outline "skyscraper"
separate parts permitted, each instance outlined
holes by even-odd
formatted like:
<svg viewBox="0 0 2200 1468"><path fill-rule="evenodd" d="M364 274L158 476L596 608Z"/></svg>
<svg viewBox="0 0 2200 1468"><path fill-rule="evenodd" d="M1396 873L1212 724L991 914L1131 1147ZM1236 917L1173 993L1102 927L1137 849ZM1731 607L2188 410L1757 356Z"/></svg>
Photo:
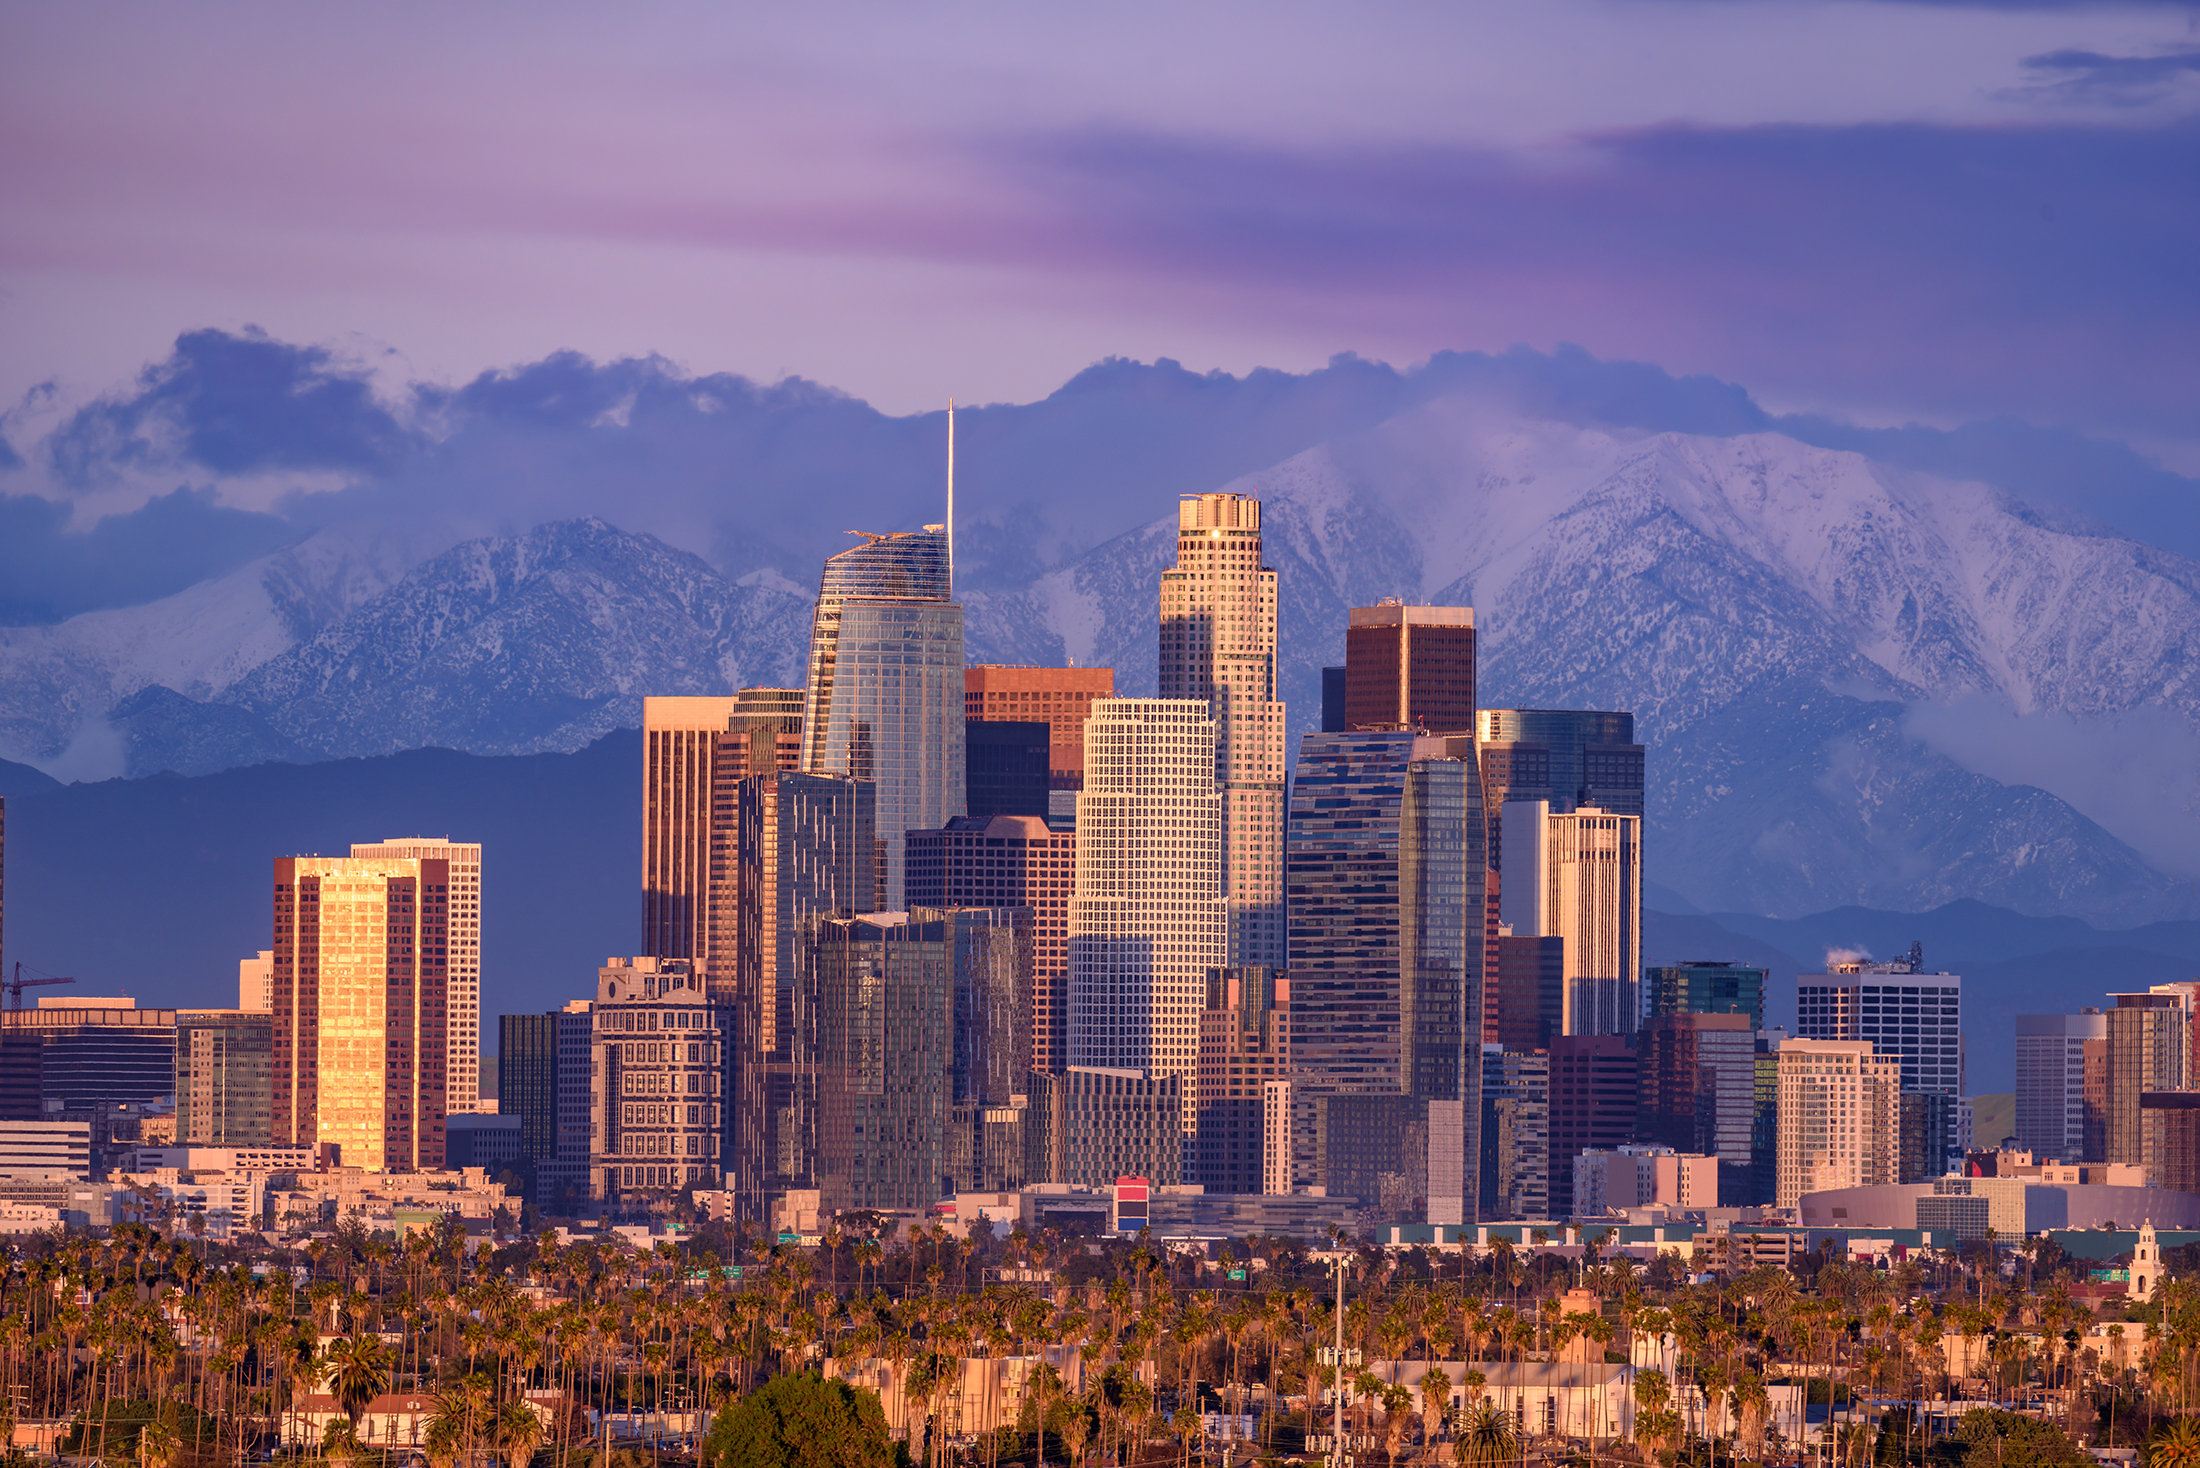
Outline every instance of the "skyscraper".
<svg viewBox="0 0 2200 1468"><path fill-rule="evenodd" d="M882 909L905 908L903 832L937 828L965 812L964 609L952 599L951 547L945 526L927 526L921 533L865 534L865 542L826 561L812 628L804 719L803 772L873 782Z"/></svg>
<svg viewBox="0 0 2200 1468"><path fill-rule="evenodd" d="M1494 989L1498 1011L1493 1042L1513 1051L1547 1050L1554 1038L1564 1034L1564 940L1558 937L1504 934L1498 940L1498 973Z"/></svg>
<svg viewBox="0 0 2200 1468"><path fill-rule="evenodd" d="M520 1118L520 1156L530 1162L557 1156L557 1114L560 1049L558 1032L561 1015L555 1011L544 1013L509 1014L498 1017L498 1113Z"/></svg>
<svg viewBox="0 0 2200 1468"><path fill-rule="evenodd" d="M1196 700L1206 705L1216 727L1215 779L1222 793L1222 863L1228 925L1228 965L1280 967L1285 947L1282 855L1285 799L1285 706L1276 696L1276 574L1263 561L1260 500L1219 492L1180 500L1176 565L1162 575L1159 596L1159 693L1162 700Z"/></svg>
<svg viewBox="0 0 2200 1468"><path fill-rule="evenodd" d="M874 785L866 781L777 771L747 779L739 787L740 944L737 1046L730 1068L736 1101L732 1181L743 1217L763 1217L771 1194L815 1186L817 1017L809 954L824 920L876 910L877 849L873 821Z"/></svg>
<svg viewBox="0 0 2200 1468"><path fill-rule="evenodd" d="M965 721L966 801L969 817L1026 816L1047 819L1051 806L1049 725L1039 721Z"/></svg>
<svg viewBox="0 0 2200 1468"><path fill-rule="evenodd" d="M1552 1217L1569 1218L1576 1210L1573 1195L1574 1159L1586 1150L1614 1150L1633 1141L1639 1100L1639 1065L1634 1034L1583 1034L1554 1038L1549 1055L1549 1160L1547 1177Z"/></svg>
<svg viewBox="0 0 2200 1468"><path fill-rule="evenodd" d="M2142 1165L2151 1186L2166 1186L2170 1166L2167 1110L2144 1108L2143 1099L2147 1093L2185 1090L2192 1080L2188 1065L2193 1019L2190 996L2170 986L2159 986L2146 993L2111 994L2116 1006L2105 1012L2107 1046L2106 1087L2106 1162Z"/></svg>
<svg viewBox="0 0 2200 1468"><path fill-rule="evenodd" d="M729 1006L711 1001L687 962L640 957L614 958L601 967L592 1012L591 1191L599 1199L663 1197L690 1185L713 1187L720 1181L729 1145L726 1064L733 1017Z"/></svg>
<svg viewBox="0 0 2200 1468"><path fill-rule="evenodd" d="M1778 1147L1776 1207L1793 1208L1804 1193L1846 1188L1888 1185L1899 1181L1901 1064L1895 1057L1875 1055L1871 1042L1800 1039L1786 1040L1778 1049Z"/></svg>
<svg viewBox="0 0 2200 1468"><path fill-rule="evenodd" d="M478 1110L480 1073L481 879L483 849L480 843L453 842L445 838L391 838L381 843L353 843L350 855L357 859L441 860L447 863L450 883L450 916L448 933L447 1066L447 1112L465 1113Z"/></svg>
<svg viewBox="0 0 2200 1468"><path fill-rule="evenodd" d="M1075 792L1084 786L1084 726L1094 701L1114 697L1113 668L1062 668L981 664L967 668L964 676L965 722L1044 722L1048 725L1049 807L1044 811L1051 823L1063 828L1074 821Z"/></svg>
<svg viewBox="0 0 2200 1468"><path fill-rule="evenodd" d="M1900 1060L1903 1090L1961 1096L1965 1092L1960 975L1924 972L1921 946L1914 944L1905 958L1883 962L1855 959L1829 963L1827 973L1798 976L1798 1035L1805 1039L1871 1042L1876 1056Z"/></svg>
<svg viewBox="0 0 2200 1468"><path fill-rule="evenodd" d="M1688 961L1675 965L1650 967L1646 971L1645 1018L1684 1014L1740 1014L1748 1017L1750 1030L1763 1028L1764 992L1768 977L1767 970L1719 961Z"/></svg>
<svg viewBox="0 0 2200 1468"><path fill-rule="evenodd" d="M1544 1051L1521 1051L1494 1044L1484 1045L1479 1213L1484 1220L1550 1218L1550 1056Z"/></svg>
<svg viewBox="0 0 2200 1468"><path fill-rule="evenodd" d="M1052 1073L1067 1064L1068 916L1075 866L1075 834L1030 816L964 817L951 819L944 830L908 832L907 889L912 908L1025 906L1034 913L1030 1048L1023 1068Z"/></svg>
<svg viewBox="0 0 2200 1468"><path fill-rule="evenodd" d="M266 1147L273 1141L271 1105L274 1017L268 1010L178 1010L176 1014L175 1069L176 1143L187 1146Z"/></svg>
<svg viewBox="0 0 2200 1468"><path fill-rule="evenodd" d="M1748 1015L1729 1013L1681 1013L1647 1019L1638 1037L1638 1097L1636 1141L1671 1148L1677 1153L1709 1155L1718 1162L1719 1196L1729 1201L1750 1200L1753 1191L1756 1042L1755 1028Z"/></svg>
<svg viewBox="0 0 2200 1468"><path fill-rule="evenodd" d="M1643 816L1644 749L1634 741L1634 716L1627 712L1531 709L1481 709L1477 715L1477 729L1482 745L1493 807L1507 800L1547 800L1553 812L1566 813L1588 804L1616 814ZM1546 783L1539 787L1529 783L1539 771Z"/></svg>
<svg viewBox="0 0 2200 1468"><path fill-rule="evenodd" d="M1401 729L1439 735L1473 736L1476 728L1476 638L1472 607L1408 606L1393 598L1374 606L1350 608L1346 636L1346 726L1353 729Z"/></svg>
<svg viewBox="0 0 2200 1468"><path fill-rule="evenodd" d="M449 1054L445 995L459 891L450 857L281 858L274 862L272 1143L337 1149L337 1161L373 1171L429 1170L443 1166Z"/></svg>
<svg viewBox="0 0 2200 1468"><path fill-rule="evenodd" d="M1534 851L1533 868L1542 874L1531 930L1564 939L1563 1028L1568 1035L1626 1033L1635 1030L1640 1014L1641 932L1641 818L1588 808L1546 815L1541 823L1542 841ZM1518 878L1529 848L1516 838L1510 856Z"/></svg>
<svg viewBox="0 0 2200 1468"><path fill-rule="evenodd" d="M1290 1068L1288 979L1271 968L1222 969L1209 974L1206 1005L1200 1019L1196 1180L1210 1192L1238 1194L1264 1192L1264 1090L1270 1082L1289 1082Z"/></svg>
<svg viewBox="0 0 2200 1468"><path fill-rule="evenodd" d="M2106 1041L2109 1022L2098 1007L2089 1007L2074 1015L2019 1015L2015 1017L2015 1125L2020 1144L2041 1161L2090 1162L2107 1160L2088 1150L2089 1136L2096 1149L2105 1141L2105 1118L2089 1118L2086 1102L2086 1051L2089 1043Z"/></svg>
<svg viewBox="0 0 2200 1468"><path fill-rule="evenodd" d="M1199 1024L1209 970L1228 964L1222 852L1223 802L1216 783L1216 723L1203 699L1118 699L1095 702L1088 725L1086 782L1077 802L1077 857L1069 923L1069 1046L1072 1066L1125 1069L1181 1079L1182 1129L1195 1125Z"/></svg>

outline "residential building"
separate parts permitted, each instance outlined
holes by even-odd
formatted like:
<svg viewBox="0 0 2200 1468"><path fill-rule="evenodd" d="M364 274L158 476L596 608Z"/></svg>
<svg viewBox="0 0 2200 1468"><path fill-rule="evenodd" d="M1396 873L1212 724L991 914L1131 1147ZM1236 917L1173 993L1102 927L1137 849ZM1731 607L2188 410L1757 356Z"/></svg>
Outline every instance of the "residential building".
<svg viewBox="0 0 2200 1468"><path fill-rule="evenodd" d="M64 998L42 997L34 1009L0 1012L0 1035L37 1048L41 1090L40 1115L58 1111L87 1111L126 1103L149 1104L174 1094L176 1011L169 1009L141 1009L130 997L73 995Z"/></svg>
<svg viewBox="0 0 2200 1468"><path fill-rule="evenodd" d="M867 781L800 773L776 772L744 779L739 786L740 959L739 1050L730 1074L738 1093L733 1185L743 1217L762 1218L772 1198L791 1190L814 1189L817 1017L808 958L819 922L876 909L880 865L873 818L876 786Z"/></svg>
<svg viewBox="0 0 2200 1468"><path fill-rule="evenodd" d="M905 911L904 832L942 827L949 818L965 814L964 612L952 598L952 545L945 526L928 526L918 532L863 534L865 542L825 562L812 627L804 720L803 773L869 782L875 787L875 830L883 861L875 910Z"/></svg>
<svg viewBox="0 0 2200 1468"><path fill-rule="evenodd" d="M1265 1087L1290 1080L1289 978L1275 969L1264 968L1224 968L1208 975L1206 1005L1200 1017L1194 1181L1217 1193L1242 1194L1266 1192Z"/></svg>
<svg viewBox="0 0 2200 1468"><path fill-rule="evenodd" d="M1223 889L1227 907L1227 965L1281 967L1285 957L1284 855L1286 706L1280 701L1276 665L1276 574L1264 564L1260 500L1217 492L1180 499L1176 564L1162 575L1159 592L1159 698L1205 703L1215 728L1214 780L1221 793Z"/></svg>
<svg viewBox="0 0 2200 1468"><path fill-rule="evenodd" d="M1921 945L1913 944L1905 958L1883 962L1858 959L1829 963L1828 973L1798 976L1798 1033L1800 1038L1871 1043L1877 1056L1900 1060L1903 1090L1959 1095L1965 1094L1960 975L1924 971Z"/></svg>
<svg viewBox="0 0 2200 1468"><path fill-rule="evenodd" d="M1069 1041L1071 1065L1181 1078L1182 1130L1193 1129L1200 1010L1204 1006L1207 972L1228 964L1227 913L1223 890L1223 802L1215 777L1216 724L1205 701L1117 699L1096 702L1087 726L1087 781L1077 804L1077 856L1069 925Z"/></svg>
<svg viewBox="0 0 2200 1468"><path fill-rule="evenodd" d="M714 1188L721 1179L732 1140L726 1079L734 1019L732 1006L711 999L688 962L640 956L610 958L600 970L593 1007L590 1181L592 1196L619 1205L669 1196L686 1185Z"/></svg>
<svg viewBox="0 0 2200 1468"><path fill-rule="evenodd" d="M1778 1166L1775 1204L1792 1209L1803 1194L1837 1189L1897 1184L1902 1061L1897 1057L1876 1055L1870 1042L1790 1039L1778 1049Z"/></svg>
<svg viewBox="0 0 2200 1468"><path fill-rule="evenodd" d="M2015 1017L2015 1126L2020 1145L2043 1159L2083 1162L2104 1161L2106 1118L2088 1112L2086 1086L2086 1055L2089 1042L2106 1042L2109 1023L2099 1007L2088 1007L2073 1015L2019 1015Z"/></svg>
<svg viewBox="0 0 2200 1468"><path fill-rule="evenodd" d="M2150 1185L2165 1188L2170 1170L2168 1110L2144 1108L2145 1093L2183 1091L2193 1082L2188 1063L2193 1017L2189 995L2162 986L2145 993L2113 994L2114 1006L2106 1011L2106 1162L2140 1165Z"/></svg>
<svg viewBox="0 0 2200 1468"><path fill-rule="evenodd" d="M272 1011L273 951L261 950L253 958L239 961L239 997L237 1007L241 1010Z"/></svg>
<svg viewBox="0 0 2200 1468"><path fill-rule="evenodd" d="M943 830L907 832L907 890L913 907L1029 907L1033 914L1033 960L1030 1023L1031 1049L1023 1068L1052 1072L1067 1064L1068 962L1068 918L1075 873L1075 833L1030 816L963 817L951 819Z"/></svg>
<svg viewBox="0 0 2200 1468"><path fill-rule="evenodd" d="M187 1145L226 1147L266 1147L273 1141L274 1016L269 1010L179 1010L175 1012L175 1063L176 1142Z"/></svg>
<svg viewBox="0 0 2200 1468"><path fill-rule="evenodd" d="M1300 1183L1296 1165L1293 1082L1288 1079L1264 1081L1260 1089L1262 1110L1261 1131L1261 1194L1288 1195L1296 1191Z"/></svg>
<svg viewBox="0 0 2200 1468"><path fill-rule="evenodd" d="M428 1171L443 1167L449 1055L445 998L458 896L451 857L283 857L274 862L272 1143L320 1147L332 1161L373 1171Z"/></svg>
<svg viewBox="0 0 2200 1468"><path fill-rule="evenodd" d="M1564 939L1556 936L1516 935L1506 931L1499 936L1496 993L1497 1022L1495 1043L1509 1050L1547 1050L1553 1038L1564 1034Z"/></svg>
<svg viewBox="0 0 2200 1468"><path fill-rule="evenodd" d="M1550 1151L1547 1172L1551 1217L1564 1218L1574 1214L1573 1159L1584 1151L1616 1149L1634 1143L1639 1092L1637 1037L1631 1034L1565 1035L1553 1040L1549 1052L1549 1119Z"/></svg>
<svg viewBox="0 0 2200 1468"><path fill-rule="evenodd" d="M88 1177L91 1165L91 1126L82 1121L0 1121L0 1175L52 1174L78 1178Z"/></svg>
<svg viewBox="0 0 2200 1468"><path fill-rule="evenodd" d="M439 860L445 862L450 884L449 918L446 934L445 1016L447 1111L470 1112L482 1109L479 1096L480 1060L481 890L482 845L439 838L394 838L380 843L353 843L349 855L362 860Z"/></svg>
<svg viewBox="0 0 2200 1468"><path fill-rule="evenodd" d="M1352 729L1392 729L1471 737L1475 731L1476 695L1476 635L1471 607L1409 606L1392 597L1375 606L1350 608L1346 633L1346 727Z"/></svg>
<svg viewBox="0 0 2200 1468"><path fill-rule="evenodd" d="M1033 1075L1030 1096L1031 1182L1106 1188L1125 1176L1145 1177L1157 1186L1177 1186L1182 1180L1184 1093L1190 1089L1189 1078L1175 1074L1156 1075L1130 1068L1072 1066L1059 1075Z"/></svg>
<svg viewBox="0 0 2200 1468"><path fill-rule="evenodd" d="M1044 721L1048 726L1050 803L1045 812L1053 825L1064 829L1074 823L1075 792L1084 786L1084 725L1095 701L1114 697L1113 669L1032 667L983 664L967 668L964 675L966 732L968 721Z"/></svg>
<svg viewBox="0 0 2200 1468"><path fill-rule="evenodd" d="M1762 1030L1768 970L1728 962L1696 960L1673 965L1646 968L1645 1018L1684 1014L1736 1014L1748 1016L1748 1030Z"/></svg>
<svg viewBox="0 0 2200 1468"><path fill-rule="evenodd" d="M1712 1155L1676 1153L1671 1147L1643 1145L1581 1152L1574 1160L1573 1217L1594 1218L1613 1211L1662 1205L1680 1209L1718 1208L1720 1159Z"/></svg>
<svg viewBox="0 0 2200 1468"><path fill-rule="evenodd" d="M1485 1043L1483 1062L1483 1116L1481 1130L1481 1217L1486 1220L1550 1218L1550 1056L1545 1050L1521 1050Z"/></svg>
<svg viewBox="0 0 2200 1468"><path fill-rule="evenodd" d="M1733 1201L1751 1192L1755 1102L1756 1032L1748 1014L1727 1012L1670 1014L1646 1020L1638 1037L1638 1099L1636 1138L1642 1144L1667 1147L1677 1155L1707 1155L1717 1160L1719 1195Z"/></svg>
<svg viewBox="0 0 2200 1468"><path fill-rule="evenodd" d="M968 818L986 819L995 816L1025 816L1046 820L1051 808L1050 727L1039 721L965 721L965 783Z"/></svg>

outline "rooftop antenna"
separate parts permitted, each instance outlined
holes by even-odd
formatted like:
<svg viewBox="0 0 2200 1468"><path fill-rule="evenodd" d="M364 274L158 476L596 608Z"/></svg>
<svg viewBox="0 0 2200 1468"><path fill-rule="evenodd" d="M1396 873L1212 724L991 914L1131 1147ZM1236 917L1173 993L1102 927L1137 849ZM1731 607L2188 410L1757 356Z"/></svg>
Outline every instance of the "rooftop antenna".
<svg viewBox="0 0 2200 1468"><path fill-rule="evenodd" d="M947 499L946 512L949 594L953 595L954 527L954 404L952 397L948 400L947 423Z"/></svg>

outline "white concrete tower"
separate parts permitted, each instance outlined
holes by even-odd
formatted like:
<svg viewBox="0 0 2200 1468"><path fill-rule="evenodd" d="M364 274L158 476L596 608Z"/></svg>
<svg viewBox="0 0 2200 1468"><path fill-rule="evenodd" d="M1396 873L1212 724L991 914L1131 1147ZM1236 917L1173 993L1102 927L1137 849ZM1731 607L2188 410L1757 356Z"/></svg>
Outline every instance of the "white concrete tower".
<svg viewBox="0 0 2200 1468"><path fill-rule="evenodd" d="M1228 906L1228 964L1282 966L1285 950L1282 854L1285 806L1285 705L1277 697L1276 645L1277 577L1263 561L1260 500L1218 492L1180 499L1177 565L1162 574L1159 596L1159 692L1162 699L1198 700L1208 706L1217 728L1216 778L1222 797L1224 898Z"/></svg>
<svg viewBox="0 0 2200 1468"><path fill-rule="evenodd" d="M1077 853L1069 922L1069 1062L1072 1066L1120 1068L1184 1078L1185 1128L1193 1126L1200 1020L1209 969L1225 964L1226 918L1221 892L1222 842L1221 800L1214 778L1216 727L1203 700L1095 700L1086 728L1086 784L1077 796Z"/></svg>

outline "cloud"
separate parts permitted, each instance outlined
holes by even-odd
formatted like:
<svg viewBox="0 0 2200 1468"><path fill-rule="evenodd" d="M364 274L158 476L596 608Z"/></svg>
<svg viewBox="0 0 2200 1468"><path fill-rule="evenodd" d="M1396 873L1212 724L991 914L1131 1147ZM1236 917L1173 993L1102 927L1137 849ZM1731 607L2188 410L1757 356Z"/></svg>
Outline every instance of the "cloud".
<svg viewBox="0 0 2200 1468"><path fill-rule="evenodd" d="M178 488L127 514L105 517L88 531L68 530L72 506L34 495L0 496L0 625L33 625L54 622L83 611L153 601L275 550L297 538L299 530L278 516L222 507L213 488Z"/></svg>
<svg viewBox="0 0 2200 1468"><path fill-rule="evenodd" d="M2162 99L2187 78L2200 73L2200 49L2182 49L2145 56L2116 56L2083 49L2063 49L2024 58L2023 67L2041 78L2030 85L2012 90L2012 95L2073 103L2130 107L2149 105Z"/></svg>
<svg viewBox="0 0 2200 1468"><path fill-rule="evenodd" d="M375 397L367 374L338 363L326 348L282 343L253 327L237 334L205 328L180 335L169 358L144 370L131 392L101 399L75 412L45 443L57 479L75 489L93 488L121 469L180 463L227 476L272 471L371 471L388 467L415 444L412 435Z"/></svg>

